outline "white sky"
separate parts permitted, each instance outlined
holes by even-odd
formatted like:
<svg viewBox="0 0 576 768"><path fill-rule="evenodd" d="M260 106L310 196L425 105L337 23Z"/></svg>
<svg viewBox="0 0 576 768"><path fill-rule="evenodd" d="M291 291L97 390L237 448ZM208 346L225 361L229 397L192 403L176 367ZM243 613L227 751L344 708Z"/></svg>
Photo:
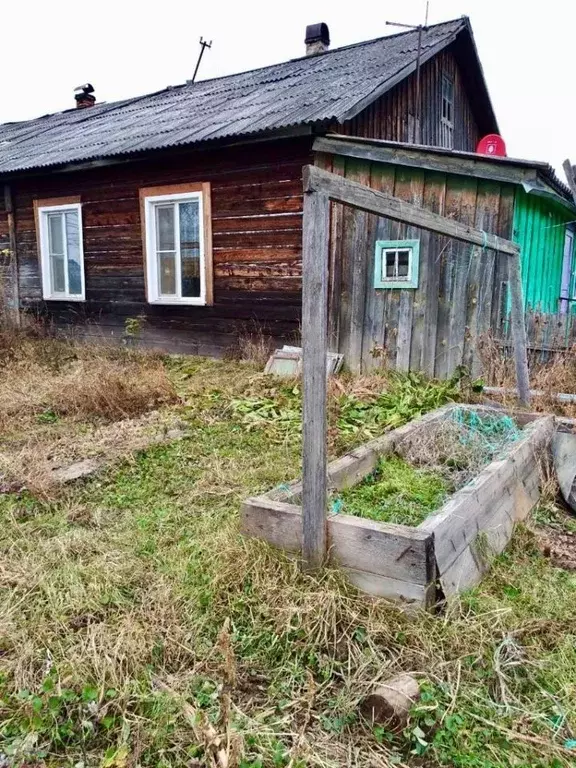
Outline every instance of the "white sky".
<svg viewBox="0 0 576 768"><path fill-rule="evenodd" d="M424 20L425 0L353 0L290 0L281 3L268 0L203 0L99 0L92 2L73 0L4 0L2 7L2 72L0 76L0 122L23 120L74 106L73 87L88 81L94 85L98 101L112 101L158 90L168 85L181 83L192 76L198 52L200 35L214 43L202 61L199 80L268 65L304 54L305 25L325 20L330 29L332 48L398 31L384 25L387 19L416 24ZM544 3L522 0L430 0L430 24L465 15L470 16L492 100L510 156L549 161L558 168L568 155L576 164L576 100L574 96L574 31L576 27L576 3L572 0L548 0Z"/></svg>

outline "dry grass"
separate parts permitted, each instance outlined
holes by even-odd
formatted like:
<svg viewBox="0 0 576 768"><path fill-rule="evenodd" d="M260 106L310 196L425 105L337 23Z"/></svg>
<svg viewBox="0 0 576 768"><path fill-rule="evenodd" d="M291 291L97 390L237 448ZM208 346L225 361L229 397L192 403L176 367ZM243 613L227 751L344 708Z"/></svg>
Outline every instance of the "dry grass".
<svg viewBox="0 0 576 768"><path fill-rule="evenodd" d="M174 387L167 375L161 359L156 356L103 347L88 346L50 339L26 339L16 347L11 334L9 343L3 347L7 360L0 373L0 432L13 431L16 425L26 426L38 418L45 423L61 418L92 422L109 422L139 415L177 399Z"/></svg>
<svg viewBox="0 0 576 768"><path fill-rule="evenodd" d="M531 389L544 393L533 398L531 408L536 411L551 412L571 418L576 418L576 404L561 403L553 395L560 393L576 393L576 346L564 352L557 353L548 360L542 361L540 353L533 353L529 355ZM479 351L483 369L483 378L487 385L514 390L516 383L513 357L505 352L492 335L486 334L479 343ZM507 405L514 405L515 401L514 393L496 397Z"/></svg>
<svg viewBox="0 0 576 768"><path fill-rule="evenodd" d="M52 493L58 483L55 471L69 462L95 457L100 461L115 460L141 448L166 427L167 419L156 425L150 423L149 412L177 402L178 397L160 356L109 346L89 345L53 338L37 323L20 329L4 328L0 333L0 357L5 362L0 370L0 480L16 487L25 487L45 497Z"/></svg>
<svg viewBox="0 0 576 768"><path fill-rule="evenodd" d="M575 581L540 557L531 534L522 531L480 588L451 603L441 615L406 614L393 605L355 592L333 568L305 576L295 561L238 534L238 510L242 499L292 479L299 474L299 440L275 440L270 422L247 428L237 422L230 400L264 392L279 400L281 385L263 381L252 365L181 359L171 361L171 374L182 401L177 412L187 423L192 438L152 450L48 503L23 494L0 497L0 752L9 755L9 766L138 768L215 767L214 740L207 738L208 724L217 732L234 768L387 768L391 766L481 768L569 768L574 754L564 745L575 733L576 647L574 640ZM358 700L377 683L400 671L413 673L422 681L424 697L402 734L371 726L358 716ZM332 398L383 390L383 377L333 387Z"/></svg>

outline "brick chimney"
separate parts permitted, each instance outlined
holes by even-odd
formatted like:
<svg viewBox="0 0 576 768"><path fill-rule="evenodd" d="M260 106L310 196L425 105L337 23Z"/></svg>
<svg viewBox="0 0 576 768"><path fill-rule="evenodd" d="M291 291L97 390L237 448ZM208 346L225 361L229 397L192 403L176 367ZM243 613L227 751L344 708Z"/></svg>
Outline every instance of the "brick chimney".
<svg viewBox="0 0 576 768"><path fill-rule="evenodd" d="M93 95L94 87L89 83L79 86L74 89L76 105L77 108L85 108L92 107L96 101L96 97Z"/></svg>
<svg viewBox="0 0 576 768"><path fill-rule="evenodd" d="M306 33L305 41L306 49L306 56L322 53L329 49L330 41L329 30L326 23L319 23L306 26Z"/></svg>

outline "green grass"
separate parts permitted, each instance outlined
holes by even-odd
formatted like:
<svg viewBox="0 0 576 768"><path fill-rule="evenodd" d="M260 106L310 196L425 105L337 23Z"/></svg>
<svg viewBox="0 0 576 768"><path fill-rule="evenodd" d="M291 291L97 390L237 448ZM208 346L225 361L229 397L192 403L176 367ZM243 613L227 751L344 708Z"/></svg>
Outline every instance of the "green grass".
<svg viewBox="0 0 576 768"><path fill-rule="evenodd" d="M415 468L399 456L391 456L381 459L376 470L361 483L342 492L339 497L343 503L340 512L383 522L417 526L433 512L439 508L451 490L450 485L444 477L437 472Z"/></svg>
<svg viewBox="0 0 576 768"><path fill-rule="evenodd" d="M478 768L560 768L575 764L576 752L568 748L576 730L576 575L553 568L539 553L531 534L521 530L481 586L449 605L443 615L406 614L393 605L358 594L333 568L314 575L301 574L296 562L237 533L240 500L299 475L300 441L272 418L248 425L232 401L264 397L299 407L299 394L287 394L285 383L265 381L249 365L180 359L170 361L171 374L184 401L179 414L189 423L189 438L167 446L157 447L47 502L25 495L0 496L0 749L10 766L126 768L140 766L164 768L212 765L203 737L183 714L182 698L210 720L231 746L232 764L242 768L322 768L399 766ZM392 734L382 727L372 728L358 718L357 700L375 683L404 669L424 680L424 694L405 732ZM331 400L331 448L364 439L362 426L343 437L341 397L363 399L346 391Z"/></svg>

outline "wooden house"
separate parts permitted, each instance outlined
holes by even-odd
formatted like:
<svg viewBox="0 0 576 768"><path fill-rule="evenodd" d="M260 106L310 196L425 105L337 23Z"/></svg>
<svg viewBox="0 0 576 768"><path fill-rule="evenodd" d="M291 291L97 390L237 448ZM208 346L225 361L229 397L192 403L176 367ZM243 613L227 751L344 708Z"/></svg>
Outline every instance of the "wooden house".
<svg viewBox="0 0 576 768"><path fill-rule="evenodd" d="M313 161L313 141L334 132L373 139L415 142L473 153L481 136L498 130L468 19L464 18L424 28L421 48L414 30L330 51L326 24L309 26L304 57L254 71L168 88L161 92L111 104L96 102L89 86L76 95L77 108L25 122L0 125L0 250L10 254L5 274L11 307L41 313L63 330L75 329L89 336L120 337L129 318L142 318L141 342L171 350L205 354L222 354L245 324L257 322L275 339L288 339L298 332L301 308L302 165ZM417 78L422 96L417 104Z"/></svg>

